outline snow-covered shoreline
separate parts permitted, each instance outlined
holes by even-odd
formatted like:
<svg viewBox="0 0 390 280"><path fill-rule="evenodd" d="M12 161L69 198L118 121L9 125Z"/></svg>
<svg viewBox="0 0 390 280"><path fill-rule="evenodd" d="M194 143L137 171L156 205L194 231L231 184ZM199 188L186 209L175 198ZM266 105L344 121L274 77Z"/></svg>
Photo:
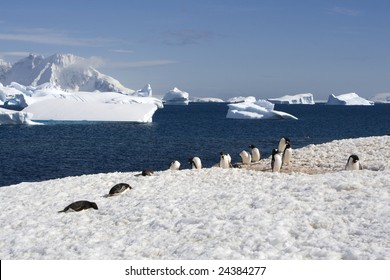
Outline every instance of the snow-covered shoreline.
<svg viewBox="0 0 390 280"><path fill-rule="evenodd" d="M0 219L2 226L0 237L0 259L239 259L390 259L390 164L388 160L390 156L390 136L339 140L319 145L311 145L294 151L292 165L280 173L260 172L251 168L232 169L210 168L200 170L160 171L149 177L135 176L138 172L98 174L64 178L34 183L26 183L0 188ZM57 213L71 202L84 199L96 202L100 209L73 213ZM358 153L365 170L361 171L343 171L349 153ZM115 197L105 197L112 186L121 182L129 183L134 189ZM265 159L258 166L267 165L270 159Z"/></svg>

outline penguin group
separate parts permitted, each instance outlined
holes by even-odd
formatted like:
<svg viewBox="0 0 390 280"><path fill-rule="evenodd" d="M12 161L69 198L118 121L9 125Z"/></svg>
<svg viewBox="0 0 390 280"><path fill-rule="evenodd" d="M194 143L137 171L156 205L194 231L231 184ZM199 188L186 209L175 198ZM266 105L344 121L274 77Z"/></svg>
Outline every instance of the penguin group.
<svg viewBox="0 0 390 280"><path fill-rule="evenodd" d="M292 147L290 139L286 137L283 137L279 140L278 147L272 150L271 159L271 172L280 172L283 166L289 166L292 158ZM259 148L252 144L247 147L251 149L251 153L243 149L239 155L241 159L241 164L232 165L231 155L225 152L220 152L219 157L219 162L216 166L225 169L236 167L240 167L244 165L249 165L258 163L261 159L261 154ZM62 210L57 212L79 212L83 210L92 209L98 210L98 205L94 202L84 200L80 200L72 203L67 206ZM118 196L132 189L130 185L126 183L118 183L111 188L105 197ZM345 166L345 170L362 170L363 168L360 162L359 158L356 154L352 154L348 158L347 162ZM187 159L192 169L202 169L202 163L200 158L196 156ZM178 160L172 160L167 170L175 171L180 169L181 165ZM134 176L152 176L154 173L152 169L148 168Z"/></svg>
<svg viewBox="0 0 390 280"><path fill-rule="evenodd" d="M290 139L286 137L282 137L279 142L278 146L279 147L272 150L271 167L272 172L279 172L282 168L283 165L289 166L292 156L292 151Z"/></svg>

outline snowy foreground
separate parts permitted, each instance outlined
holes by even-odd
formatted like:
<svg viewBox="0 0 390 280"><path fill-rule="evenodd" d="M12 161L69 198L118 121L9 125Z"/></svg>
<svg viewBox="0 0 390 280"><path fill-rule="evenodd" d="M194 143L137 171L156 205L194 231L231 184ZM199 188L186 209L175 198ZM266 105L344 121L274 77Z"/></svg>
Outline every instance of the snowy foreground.
<svg viewBox="0 0 390 280"><path fill-rule="evenodd" d="M258 166L269 166L269 158L250 168L232 169L211 168L199 170L161 171L147 177L135 176L138 172L100 174L59 179L35 183L22 183L18 185L0 188L0 220L2 227L0 234L0 259L247 259L390 259L390 149L390 136L340 140L320 145L311 145L295 151L292 165L279 173L254 170ZM69 213L57 213L75 200L88 200L96 202L100 209ZM351 153L357 153L365 171L343 171L346 160ZM120 182L130 183L133 189L119 196L106 197L111 187Z"/></svg>

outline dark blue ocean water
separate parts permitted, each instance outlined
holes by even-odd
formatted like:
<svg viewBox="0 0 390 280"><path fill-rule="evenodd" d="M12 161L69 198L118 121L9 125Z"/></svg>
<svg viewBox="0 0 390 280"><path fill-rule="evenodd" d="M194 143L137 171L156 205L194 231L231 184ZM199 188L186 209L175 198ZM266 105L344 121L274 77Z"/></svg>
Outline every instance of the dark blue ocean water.
<svg viewBox="0 0 390 280"><path fill-rule="evenodd" d="M275 109L287 112L296 116L300 120L249 120L225 119L228 108L225 103L190 103L190 106L166 106L155 113L152 124L116 123L48 123L43 126L0 126L1 143L0 148L0 187L26 181L37 181L86 174L113 172L139 171L145 168L160 170L168 168L170 161L176 159L180 161L183 168L189 168L187 161L191 156L199 156L204 166L208 168L219 161L219 152L225 151L231 154L233 162L240 161L239 154L244 148L249 151L248 146L253 143L260 148L263 157L268 157L279 142L280 137L285 136L289 137L295 149L311 144L318 144L337 139L384 135L390 133L390 105L360 106L291 105L276 105Z"/></svg>

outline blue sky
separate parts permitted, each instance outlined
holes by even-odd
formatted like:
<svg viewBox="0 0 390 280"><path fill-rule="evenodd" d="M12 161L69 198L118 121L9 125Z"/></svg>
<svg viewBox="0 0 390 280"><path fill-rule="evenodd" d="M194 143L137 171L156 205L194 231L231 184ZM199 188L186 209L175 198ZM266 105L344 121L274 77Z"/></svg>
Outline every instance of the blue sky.
<svg viewBox="0 0 390 280"><path fill-rule="evenodd" d="M138 89L150 82L155 95L162 95L175 86L190 93L190 96L226 98L241 95L252 95L258 98L268 98L306 92L312 92L316 100L327 99L327 95L354 92L365 98L377 93L390 92L390 1L384 0L303 1L299 0L191 0L133 0L89 1L85 0L49 1L38 0L32 1L10 0L1 4L0 23L0 58L12 63L32 53L48 56L57 53L70 53L91 59L99 71L112 76L129 88Z"/></svg>

